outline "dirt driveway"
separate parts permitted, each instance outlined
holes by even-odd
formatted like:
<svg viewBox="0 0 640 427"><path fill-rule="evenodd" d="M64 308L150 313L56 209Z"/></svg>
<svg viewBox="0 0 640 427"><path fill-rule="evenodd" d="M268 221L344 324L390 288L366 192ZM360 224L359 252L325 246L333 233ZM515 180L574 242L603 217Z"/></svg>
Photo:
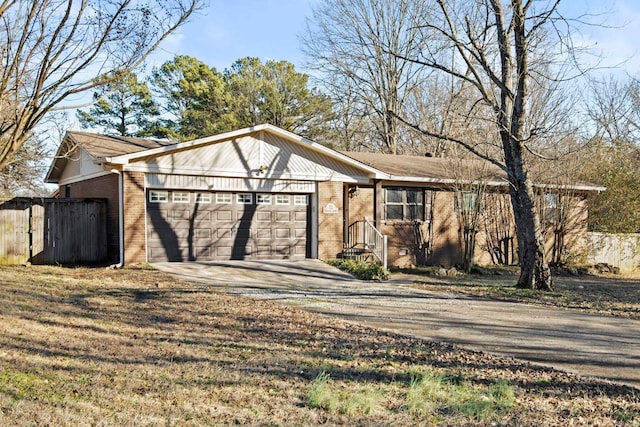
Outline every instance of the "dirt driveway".
<svg viewBox="0 0 640 427"><path fill-rule="evenodd" d="M298 261L239 261L219 263L156 263L156 267L184 280L199 284L218 287L221 291L291 304L314 312L332 315L371 326L433 340L450 342L466 348L510 356L553 367L640 387L640 321L588 314L581 312L432 292L413 288L410 283L397 280L382 283L362 282L317 260Z"/></svg>

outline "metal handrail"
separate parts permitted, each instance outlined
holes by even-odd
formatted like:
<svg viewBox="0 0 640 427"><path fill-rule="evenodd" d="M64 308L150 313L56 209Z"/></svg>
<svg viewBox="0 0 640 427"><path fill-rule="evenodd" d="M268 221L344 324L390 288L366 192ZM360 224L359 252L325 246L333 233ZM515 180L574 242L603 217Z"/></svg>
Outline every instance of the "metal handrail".
<svg viewBox="0 0 640 427"><path fill-rule="evenodd" d="M359 245L363 245L365 249L369 249L376 259L382 264L384 268L387 268L387 236L382 234L369 219L365 218L364 220L356 222L350 225L348 229L347 244L349 248L353 248Z"/></svg>

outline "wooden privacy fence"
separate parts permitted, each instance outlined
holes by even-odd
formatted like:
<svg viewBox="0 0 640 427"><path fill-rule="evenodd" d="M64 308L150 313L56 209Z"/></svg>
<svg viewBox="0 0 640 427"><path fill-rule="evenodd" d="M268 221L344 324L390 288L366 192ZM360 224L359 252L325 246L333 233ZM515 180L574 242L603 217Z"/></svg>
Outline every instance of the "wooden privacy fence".
<svg viewBox="0 0 640 427"><path fill-rule="evenodd" d="M605 263L618 268L623 271L635 270L640 268L640 234L615 234L591 232L587 234L589 253L589 257L588 261L593 264Z"/></svg>
<svg viewBox="0 0 640 427"><path fill-rule="evenodd" d="M105 261L107 257L106 230L106 199L64 199L42 198L13 198L11 199L0 199L0 264L22 264L28 262L36 264L66 264L99 263Z"/></svg>

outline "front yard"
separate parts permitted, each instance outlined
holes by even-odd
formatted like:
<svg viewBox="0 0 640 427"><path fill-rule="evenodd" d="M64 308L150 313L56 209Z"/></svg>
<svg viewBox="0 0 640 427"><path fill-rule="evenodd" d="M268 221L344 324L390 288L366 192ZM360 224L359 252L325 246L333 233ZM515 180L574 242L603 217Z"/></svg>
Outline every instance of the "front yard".
<svg viewBox="0 0 640 427"><path fill-rule="evenodd" d="M301 425L640 425L640 396L638 390L530 365L516 360L463 350L447 345L392 334L273 303L217 293L205 287L186 284L157 271L138 269L111 270L46 267L0 267L0 425L96 426ZM425 282L430 279L416 279L416 286L452 286L451 282ZM473 288L461 281L452 285L462 293Z"/></svg>
<svg viewBox="0 0 640 427"><path fill-rule="evenodd" d="M574 309L586 312L636 319L640 319L640 273L629 275L590 275L586 274L572 275L565 272L553 275L553 280L557 291L544 293L514 288L517 278L517 269L488 269L481 275L474 274L468 275L459 274L453 277L435 275L432 268L398 270L393 277L412 283L417 288L500 300Z"/></svg>

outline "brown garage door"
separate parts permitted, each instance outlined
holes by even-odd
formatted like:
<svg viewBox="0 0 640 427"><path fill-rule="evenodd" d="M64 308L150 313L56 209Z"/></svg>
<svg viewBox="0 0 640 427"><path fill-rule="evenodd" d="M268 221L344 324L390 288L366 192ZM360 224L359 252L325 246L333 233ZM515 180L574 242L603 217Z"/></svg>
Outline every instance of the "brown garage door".
<svg viewBox="0 0 640 427"><path fill-rule="evenodd" d="M170 261L195 261L241 259L303 259L310 255L309 233L309 195L269 193L246 193L149 190L147 196L147 249L149 262Z"/></svg>

